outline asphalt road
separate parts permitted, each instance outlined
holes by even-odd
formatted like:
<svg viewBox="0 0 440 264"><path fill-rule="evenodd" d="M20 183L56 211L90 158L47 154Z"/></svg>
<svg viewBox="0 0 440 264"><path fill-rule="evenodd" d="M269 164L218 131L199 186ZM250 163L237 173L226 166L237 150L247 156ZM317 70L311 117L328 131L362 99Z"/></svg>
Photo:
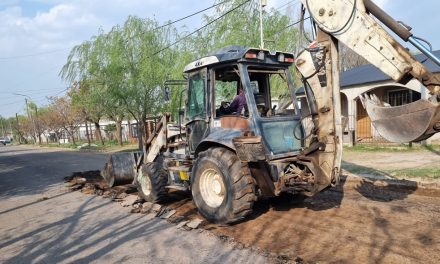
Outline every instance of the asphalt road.
<svg viewBox="0 0 440 264"><path fill-rule="evenodd" d="M64 187L63 178L70 175L75 171L97 170L102 167L106 159L105 155L90 153L10 146L0 146L0 263L120 263L263 263L269 261L254 251L246 249L237 249L205 231L180 231L175 226L157 218L149 219L144 214L130 214L126 208L122 208L117 204L97 196L84 195L78 192L70 192Z"/></svg>

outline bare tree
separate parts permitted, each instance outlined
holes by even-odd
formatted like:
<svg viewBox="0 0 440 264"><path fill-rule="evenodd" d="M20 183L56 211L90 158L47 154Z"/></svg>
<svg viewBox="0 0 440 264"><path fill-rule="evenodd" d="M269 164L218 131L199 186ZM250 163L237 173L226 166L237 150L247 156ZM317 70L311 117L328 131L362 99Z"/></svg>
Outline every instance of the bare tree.
<svg viewBox="0 0 440 264"><path fill-rule="evenodd" d="M75 137L75 133L78 129L84 119L84 117L79 109L73 106L69 98L67 97L50 97L51 103L48 107L52 110L51 113L53 114L54 128L56 127L60 128L68 134L71 139L73 144L76 144Z"/></svg>

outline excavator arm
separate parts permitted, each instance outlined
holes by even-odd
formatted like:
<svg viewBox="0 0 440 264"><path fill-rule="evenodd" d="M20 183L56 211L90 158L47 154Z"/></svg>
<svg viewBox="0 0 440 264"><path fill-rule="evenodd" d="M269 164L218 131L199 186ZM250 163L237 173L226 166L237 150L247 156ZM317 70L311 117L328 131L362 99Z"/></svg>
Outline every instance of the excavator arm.
<svg viewBox="0 0 440 264"><path fill-rule="evenodd" d="M304 6L308 11L318 29L318 47L326 47L319 39L319 35L326 35L341 42L389 76L398 83L405 84L414 79L419 80L429 91L430 97L403 106L391 107L382 102L374 95L364 95L360 98L370 117L377 131L385 138L393 142L409 142L423 140L440 131L440 78L434 75L421 63L414 58L407 49L403 46L386 31L378 21L386 26L403 40L411 43L433 61L440 66L440 60L421 44L418 38L413 36L409 27L393 19L370 0L301 0ZM304 77L320 65L315 56L310 63L304 63L301 57L308 56L301 54L295 65ZM307 82L315 94L319 92L312 82ZM337 67L332 70L335 75L339 75ZM323 107L317 99L316 101L318 109ZM329 87L336 90L340 87ZM334 85L330 81L327 85ZM338 53L337 46L335 52Z"/></svg>
<svg viewBox="0 0 440 264"><path fill-rule="evenodd" d="M318 175L317 186L325 186L325 182L338 183L342 152L342 129L339 72L339 57L338 42L341 42L381 70L398 83L405 84L414 79L418 80L430 91L430 98L417 101L403 106L391 107L380 101L374 94L360 96L361 101L366 109L376 130L385 138L393 142L406 142L419 141L427 138L440 131L440 80L418 61L395 39L387 32L377 20L381 22L404 40L412 43L436 63L440 66L440 61L415 38L408 28L394 20L370 0L301 0L317 28L316 41L297 55L295 65L302 77L310 114L313 123L313 127L309 141L300 158L313 164L310 168L314 175Z"/></svg>

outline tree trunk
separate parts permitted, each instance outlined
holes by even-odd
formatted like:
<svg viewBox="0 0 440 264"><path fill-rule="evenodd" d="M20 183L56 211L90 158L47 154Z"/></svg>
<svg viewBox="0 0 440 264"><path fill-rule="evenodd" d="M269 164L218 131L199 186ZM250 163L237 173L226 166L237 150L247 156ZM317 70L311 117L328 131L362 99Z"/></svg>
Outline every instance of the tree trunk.
<svg viewBox="0 0 440 264"><path fill-rule="evenodd" d="M85 122L86 133L86 137L88 145L90 146L91 142L90 141L90 136L88 126L87 119Z"/></svg>
<svg viewBox="0 0 440 264"><path fill-rule="evenodd" d="M94 134L92 130L92 125L91 123L89 128L90 130L91 141L93 142L94 140Z"/></svg>
<svg viewBox="0 0 440 264"><path fill-rule="evenodd" d="M76 145L75 136L73 131L69 131L68 135L69 134L70 134L72 141L73 145L77 146Z"/></svg>
<svg viewBox="0 0 440 264"><path fill-rule="evenodd" d="M143 150L144 141L145 133L145 126L144 119L139 119L141 120L137 121L137 128L138 134L137 132L138 140L138 148L139 150Z"/></svg>
<svg viewBox="0 0 440 264"><path fill-rule="evenodd" d="M94 122L95 128L96 137L98 141L100 141L101 144L104 145L104 143L101 132L99 122Z"/></svg>
<svg viewBox="0 0 440 264"><path fill-rule="evenodd" d="M117 140L119 145L121 146L123 145L122 134L122 120L117 120L116 123L116 134Z"/></svg>
<svg viewBox="0 0 440 264"><path fill-rule="evenodd" d="M41 145L41 136L40 127L39 123L40 123L38 119L38 110L36 106L35 111L35 118L37 130L38 138L39 145Z"/></svg>
<svg viewBox="0 0 440 264"><path fill-rule="evenodd" d="M128 132L127 139L130 143L134 143L134 140L132 136L133 135L132 133L132 129L130 120L127 120Z"/></svg>

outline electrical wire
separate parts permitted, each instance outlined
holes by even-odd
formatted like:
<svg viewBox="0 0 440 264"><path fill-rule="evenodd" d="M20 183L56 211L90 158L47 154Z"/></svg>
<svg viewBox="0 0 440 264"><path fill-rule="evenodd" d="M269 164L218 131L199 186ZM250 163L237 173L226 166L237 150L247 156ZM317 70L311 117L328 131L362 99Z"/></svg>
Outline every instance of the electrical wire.
<svg viewBox="0 0 440 264"><path fill-rule="evenodd" d="M285 30L300 23L301 22L306 20L310 18L311 17L306 17L308 18L301 19L291 24L290 24L282 29L269 36L270 37L271 37L275 36L279 34Z"/></svg>
<svg viewBox="0 0 440 264"><path fill-rule="evenodd" d="M44 52L30 54L24 55L20 55L8 57L0 57L0 60L7 60L18 59L32 57L44 55L55 53L63 51L70 49L71 48L63 48L65 49L61 49Z"/></svg>
<svg viewBox="0 0 440 264"><path fill-rule="evenodd" d="M189 18L193 16L197 15L213 8L231 1L232 0L227 0L216 4L214 4L208 7L193 13L186 16L170 22L155 28L154 30L155 30L171 25ZM71 48L63 48L65 49L61 49L44 52L34 53L30 54L13 56L7 57L0 57L0 60L8 60L25 58L32 57L40 56L59 52L67 50Z"/></svg>
<svg viewBox="0 0 440 264"><path fill-rule="evenodd" d="M196 15L204 12L208 10L213 8L231 1L232 0L228 0L212 5L211 6L196 12L186 16L170 22L155 28L154 30L155 30L168 26L186 19Z"/></svg>
<svg viewBox="0 0 440 264"><path fill-rule="evenodd" d="M151 56L154 56L160 53L165 50L170 48L175 45L181 41L194 34L207 27L208 26L221 19L230 13L243 6L251 1L252 0L247 0L245 1L233 8L228 11L222 15L213 20L199 28L184 36L180 38L171 44L167 46L152 54Z"/></svg>
<svg viewBox="0 0 440 264"><path fill-rule="evenodd" d="M268 13L274 13L274 12L279 10L288 5L294 2L296 2L298 3L294 3L297 4L300 2L297 2L299 0L292 0L290 1L289 1L286 3L282 5L271 9Z"/></svg>
<svg viewBox="0 0 440 264"><path fill-rule="evenodd" d="M154 53L153 56L158 54L163 51L175 45L184 39L194 34L199 31L224 17L230 13L241 7L252 0L248 0L235 7L225 13L219 17L190 33L179 39L170 45ZM160 26L154 29L155 30L165 27L184 20L201 13L213 8L231 1L232 0L227 0L216 4L214 4L208 7L183 17ZM30 57L39 56L59 52L67 50L67 48L65 49L56 50L50 51L16 56L6 57L0 57L0 60L4 60L15 59ZM15 104L21 102L19 101L13 102L6 104L2 105L10 105ZM68 90L70 88L67 88L54 95L57 95ZM47 100L47 95L43 97ZM40 101L45 99L35 100ZM41 76L46 73L45 71Z"/></svg>
<svg viewBox="0 0 440 264"><path fill-rule="evenodd" d="M34 97L28 97L30 98L30 102L37 103L41 103L46 101L47 102L51 96L56 96L62 93L67 91L67 90L71 88L69 87L66 88L60 91L53 95L49 95ZM21 103L24 100L18 100L20 101L9 102L11 103L2 104L2 106L7 106Z"/></svg>
<svg viewBox="0 0 440 264"><path fill-rule="evenodd" d="M22 91L18 91L10 92L11 96L1 97L0 98L0 102L3 101L8 101L11 99L17 98L17 96L12 94L17 93L19 93L27 95L31 97L33 96L37 96L43 93L47 93L58 92L60 88L61 89L64 89L64 87L55 87L57 88L47 89L34 90Z"/></svg>

